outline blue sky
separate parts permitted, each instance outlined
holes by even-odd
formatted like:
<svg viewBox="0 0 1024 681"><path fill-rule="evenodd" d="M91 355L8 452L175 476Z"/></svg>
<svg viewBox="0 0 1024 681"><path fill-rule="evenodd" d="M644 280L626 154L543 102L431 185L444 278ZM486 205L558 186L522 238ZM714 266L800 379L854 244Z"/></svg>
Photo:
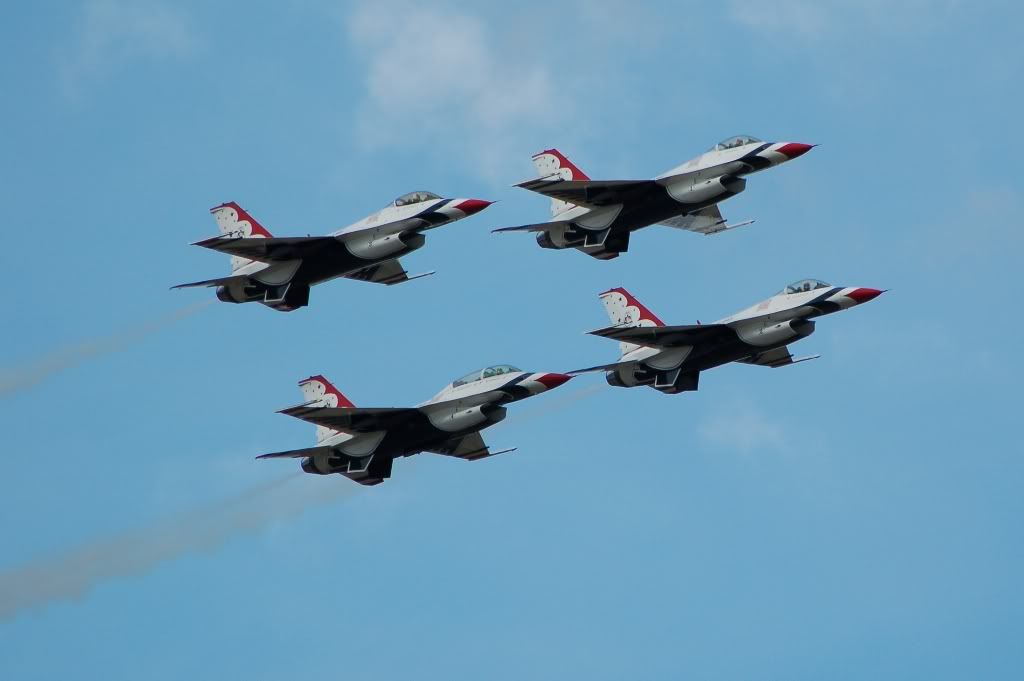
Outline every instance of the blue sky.
<svg viewBox="0 0 1024 681"><path fill-rule="evenodd" d="M1017 310L1021 246L1020 11L1011 3L946 0L675 3L516 3L514 11L472 3L209 3L108 1L18 4L0 27L5 142L0 161L7 281L0 472L0 602L10 603L81 564L82 594L16 610L0 622L0 678L108 678L556 678L628 679L1007 678L1020 675L1024 556L1020 540L1024 438L1017 426L1023 326ZM722 317L803 277L892 290L867 306L825 319L794 350L823 359L782 370L730 365L704 375L698 394L600 388L600 376L581 377L552 394L514 407L487 440L518 452L475 464L426 455L397 462L390 482L367 491L338 478L290 477L290 463L253 461L255 454L310 444L313 429L272 412L298 401L297 379L323 372L360 406L414 404L472 368L507 361L534 370L564 370L613 360L615 344L581 334L606 322L595 293L622 284L670 324ZM491 228L546 219L547 200L509 186L532 175L529 154L556 145L594 178L651 177L735 133L822 145L792 164L751 177L746 192L722 205L727 217L757 224L713 239L656 227L635 235L628 256L604 264L571 252L541 251L529 236L489 234ZM216 232L207 207L236 199L276 235L323 233L350 223L410 189L500 200L484 213L433 233L406 264L438 275L393 289L340 281L314 289L311 308L284 315L253 305L192 307L210 293L168 286L225 273L227 259L186 245Z"/></svg>

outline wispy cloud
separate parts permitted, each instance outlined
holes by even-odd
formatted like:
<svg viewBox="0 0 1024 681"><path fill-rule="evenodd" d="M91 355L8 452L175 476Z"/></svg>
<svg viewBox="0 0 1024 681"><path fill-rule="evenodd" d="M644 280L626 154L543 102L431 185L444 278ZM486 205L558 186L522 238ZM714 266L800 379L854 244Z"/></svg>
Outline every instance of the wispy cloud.
<svg viewBox="0 0 1024 681"><path fill-rule="evenodd" d="M300 514L312 506L334 502L358 494L359 486L335 476L298 483L301 473L294 473L257 486L213 505L183 513L160 523L111 537L99 539L57 555L40 559L0 573L0 620L13 618L21 611L59 601L80 598L105 581L148 573L164 563L191 553L213 550L239 536L260 532L278 522Z"/></svg>
<svg viewBox="0 0 1024 681"><path fill-rule="evenodd" d="M728 7L731 18L739 24L749 29L777 37L781 45L793 38L808 40L822 40L851 29L881 31L902 30L912 26L925 27L937 25L946 15L960 4L959 0L909 0L899 3L892 3L885 0L779 0L770 3L759 0L730 0Z"/></svg>
<svg viewBox="0 0 1024 681"><path fill-rule="evenodd" d="M347 20L348 37L357 54L366 55L366 95L359 114L358 139L369 147L425 142L434 143L440 135L454 155L471 156L485 173L494 171L499 159L508 157L504 148L517 136L515 128L542 125L551 117L569 115L570 103L556 85L547 67L523 51L503 52L498 37L481 18L469 13L403 3L374 2L361 4Z"/></svg>
<svg viewBox="0 0 1024 681"><path fill-rule="evenodd" d="M748 454L758 450L784 448L787 443L787 436L784 425L767 414L758 405L746 400L733 400L719 406L699 427L698 434L703 441L712 446L733 450L744 454Z"/></svg>
<svg viewBox="0 0 1024 681"><path fill-rule="evenodd" d="M216 301L208 300L181 308L159 318L146 321L109 336L80 341L56 350L15 367L0 370L0 397L31 388L57 373L77 365L91 358L115 352L131 345L209 306Z"/></svg>
<svg viewBox="0 0 1024 681"><path fill-rule="evenodd" d="M101 76L108 70L124 62L136 59L180 59L193 53L197 44L188 16L179 7L154 0L126 1L122 0L91 0L85 4L76 35L60 62L60 74L68 94L77 94L85 81Z"/></svg>

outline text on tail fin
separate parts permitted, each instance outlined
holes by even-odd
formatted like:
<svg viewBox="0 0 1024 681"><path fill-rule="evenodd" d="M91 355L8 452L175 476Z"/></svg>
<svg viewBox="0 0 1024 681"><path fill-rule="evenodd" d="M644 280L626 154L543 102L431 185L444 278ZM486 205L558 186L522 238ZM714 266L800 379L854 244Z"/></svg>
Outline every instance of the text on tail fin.
<svg viewBox="0 0 1024 681"><path fill-rule="evenodd" d="M211 209L210 213L214 216L221 234L242 237L271 237L272 234L235 202L227 202Z"/></svg>
<svg viewBox="0 0 1024 681"><path fill-rule="evenodd" d="M305 403L315 402L322 406L329 407L354 408L354 404L322 375L316 375L305 379L299 382L299 386L303 393Z"/></svg>
<svg viewBox="0 0 1024 681"><path fill-rule="evenodd" d="M619 287L599 294L610 320L617 326L664 326L664 322L641 303L624 288Z"/></svg>

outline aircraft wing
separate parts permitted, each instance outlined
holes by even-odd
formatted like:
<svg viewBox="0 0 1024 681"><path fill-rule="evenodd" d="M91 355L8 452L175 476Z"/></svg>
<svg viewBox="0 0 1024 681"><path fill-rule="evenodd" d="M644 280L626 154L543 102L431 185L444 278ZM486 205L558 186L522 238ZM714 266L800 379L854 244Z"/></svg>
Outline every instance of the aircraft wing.
<svg viewBox="0 0 1024 681"><path fill-rule="evenodd" d="M260 455L255 458L259 459L290 458L298 458L313 457L319 454L330 454L331 447L322 446L320 447L315 447L277 452Z"/></svg>
<svg viewBox="0 0 1024 681"><path fill-rule="evenodd" d="M268 238L219 236L200 241L193 244L221 252L253 260L269 262L305 259L311 256L328 252L341 246L334 237L272 237Z"/></svg>
<svg viewBox="0 0 1024 681"><path fill-rule="evenodd" d="M707 235L715 234L734 228L751 224L753 220L729 225L723 217L717 204L715 204L699 211L682 215L662 221L660 224L671 227L695 232Z"/></svg>
<svg viewBox="0 0 1024 681"><path fill-rule="evenodd" d="M631 361L617 362L590 367L582 369L573 370L568 372L569 375L575 375L585 373L600 371L613 371L625 366L635 364L635 360L629 360Z"/></svg>
<svg viewBox="0 0 1024 681"><path fill-rule="evenodd" d="M277 412L317 425L321 425L336 430L355 433L364 433L385 430L427 420L425 415L417 408L347 408L298 405Z"/></svg>
<svg viewBox="0 0 1024 681"><path fill-rule="evenodd" d="M573 225L572 221L559 220L540 223L530 224L518 226L498 228L492 230L492 233L515 232L545 232L557 226L564 225Z"/></svg>
<svg viewBox="0 0 1024 681"><path fill-rule="evenodd" d="M478 431L464 436L452 438L426 451L438 454L460 458L472 461L507 452L514 451L514 449L506 449L495 452L491 452Z"/></svg>
<svg viewBox="0 0 1024 681"><path fill-rule="evenodd" d="M690 346L714 340L721 337L725 332L734 333L726 324L713 324L701 325L658 326L631 327L613 326L589 332L590 334L645 346L660 348L683 346Z"/></svg>
<svg viewBox="0 0 1024 681"><path fill-rule="evenodd" d="M781 347L774 348L737 361L753 365L766 366L772 368L776 368L806 361L820 357L820 355L810 356L794 359L786 345Z"/></svg>
<svg viewBox="0 0 1024 681"><path fill-rule="evenodd" d="M644 200L648 196L655 192L663 194L665 189L654 180L564 180L555 175L519 183L515 186L578 205L591 208Z"/></svg>
<svg viewBox="0 0 1024 681"><path fill-rule="evenodd" d="M228 286L234 283L248 280L248 277L244 275L237 275L194 282L182 284L171 287L172 290L190 287Z"/></svg>
<svg viewBox="0 0 1024 681"><path fill-rule="evenodd" d="M345 275L346 278L388 285L398 284L434 274L434 272L421 273L410 277L397 258L375 264Z"/></svg>

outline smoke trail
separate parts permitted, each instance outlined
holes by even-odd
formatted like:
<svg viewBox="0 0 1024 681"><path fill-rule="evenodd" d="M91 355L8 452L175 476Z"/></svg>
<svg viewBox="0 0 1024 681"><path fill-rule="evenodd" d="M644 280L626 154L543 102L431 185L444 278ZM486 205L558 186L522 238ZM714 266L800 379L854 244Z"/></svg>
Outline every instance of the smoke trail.
<svg viewBox="0 0 1024 681"><path fill-rule="evenodd" d="M294 473L250 489L234 497L204 508L186 512L150 527L144 527L105 539L98 539L59 555L40 559L0 573L0 620L11 619L23 610L58 601L82 597L99 584L108 580L147 573L163 563L190 553L212 550L243 534L259 532L275 522L294 516L315 505L324 504L357 494L359 488L346 480L318 478L303 486L293 483L305 474Z"/></svg>
<svg viewBox="0 0 1024 681"><path fill-rule="evenodd" d="M216 301L209 300L178 309L162 317L151 320L109 336L84 341L59 349L28 363L27 365L0 371L0 397L32 387L59 372L79 364L90 358L122 349L166 327L207 307Z"/></svg>

